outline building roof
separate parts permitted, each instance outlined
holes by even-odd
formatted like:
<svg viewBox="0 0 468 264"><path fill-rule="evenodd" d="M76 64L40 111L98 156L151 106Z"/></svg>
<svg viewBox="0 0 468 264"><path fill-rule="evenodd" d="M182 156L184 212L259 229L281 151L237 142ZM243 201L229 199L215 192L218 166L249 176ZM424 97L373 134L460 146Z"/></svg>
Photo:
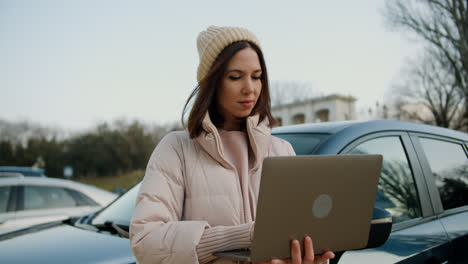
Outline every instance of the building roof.
<svg viewBox="0 0 468 264"><path fill-rule="evenodd" d="M274 106L273 105L272 110L280 109L282 108L307 104L311 104L324 101L337 100L347 101L350 102L354 102L358 99L352 96L347 96L336 94L330 94L330 95L318 97L310 98L303 100L285 104Z"/></svg>

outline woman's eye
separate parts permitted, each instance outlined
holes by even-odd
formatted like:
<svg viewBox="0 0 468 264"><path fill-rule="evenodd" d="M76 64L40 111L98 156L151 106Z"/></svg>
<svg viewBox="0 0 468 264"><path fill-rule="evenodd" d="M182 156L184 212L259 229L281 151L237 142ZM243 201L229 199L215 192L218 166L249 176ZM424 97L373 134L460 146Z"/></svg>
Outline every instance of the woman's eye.
<svg viewBox="0 0 468 264"><path fill-rule="evenodd" d="M256 80L260 80L261 79L261 75L259 76L253 76L252 79Z"/></svg>
<svg viewBox="0 0 468 264"><path fill-rule="evenodd" d="M237 80L241 78L238 76L229 76L228 78L231 80Z"/></svg>

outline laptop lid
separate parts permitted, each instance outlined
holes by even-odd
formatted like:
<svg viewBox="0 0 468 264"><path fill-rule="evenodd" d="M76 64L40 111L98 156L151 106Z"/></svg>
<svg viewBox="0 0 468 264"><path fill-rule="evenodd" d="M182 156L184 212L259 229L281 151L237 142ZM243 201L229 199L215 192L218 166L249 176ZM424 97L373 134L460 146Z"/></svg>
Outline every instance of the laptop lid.
<svg viewBox="0 0 468 264"><path fill-rule="evenodd" d="M301 247L303 253L303 238L308 234L313 240L315 254L320 254L326 250L341 251L363 248L367 245L372 215L382 163L382 155L315 155L311 156L277 157L266 157L263 163L262 175L258 200L254 235L251 250L250 262L262 261L277 258L281 259L290 258L290 239L297 239L301 241Z"/></svg>

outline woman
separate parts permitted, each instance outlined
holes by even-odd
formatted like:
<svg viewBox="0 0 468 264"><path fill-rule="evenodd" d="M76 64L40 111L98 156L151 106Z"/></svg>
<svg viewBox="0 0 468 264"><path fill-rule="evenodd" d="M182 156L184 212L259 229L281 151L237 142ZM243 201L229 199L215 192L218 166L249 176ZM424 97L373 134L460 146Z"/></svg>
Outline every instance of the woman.
<svg viewBox="0 0 468 264"><path fill-rule="evenodd" d="M265 156L295 155L290 143L270 135L273 120L270 110L270 102L266 67L258 40L251 32L243 28L217 27L212 26L198 35L197 44L200 60L197 75L198 85L187 101L182 119L191 100L195 98L188 120L187 131L172 132L162 139L151 156L137 199L136 206L130 228L131 247L139 263L231 263L231 261L214 257L212 252L250 247L253 232L262 163ZM302 259L298 240L292 241L292 260L275 260L271 263L313 263L314 257L311 238L307 238L305 244L305 257ZM332 251L315 258L317 263L333 257Z"/></svg>

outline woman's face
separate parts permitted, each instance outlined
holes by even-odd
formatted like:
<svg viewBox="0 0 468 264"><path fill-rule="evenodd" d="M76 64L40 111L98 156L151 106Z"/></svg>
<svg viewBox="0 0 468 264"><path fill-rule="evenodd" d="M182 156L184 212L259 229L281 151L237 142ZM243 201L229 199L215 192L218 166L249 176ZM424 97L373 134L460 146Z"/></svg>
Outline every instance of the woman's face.
<svg viewBox="0 0 468 264"><path fill-rule="evenodd" d="M222 78L221 85L217 94L217 98L218 109L225 121L224 128L228 129L238 125L241 119L249 116L257 102L262 88L261 75L262 77L262 71L258 56L255 50L250 47L247 47L237 52L231 59L228 64L225 72Z"/></svg>

